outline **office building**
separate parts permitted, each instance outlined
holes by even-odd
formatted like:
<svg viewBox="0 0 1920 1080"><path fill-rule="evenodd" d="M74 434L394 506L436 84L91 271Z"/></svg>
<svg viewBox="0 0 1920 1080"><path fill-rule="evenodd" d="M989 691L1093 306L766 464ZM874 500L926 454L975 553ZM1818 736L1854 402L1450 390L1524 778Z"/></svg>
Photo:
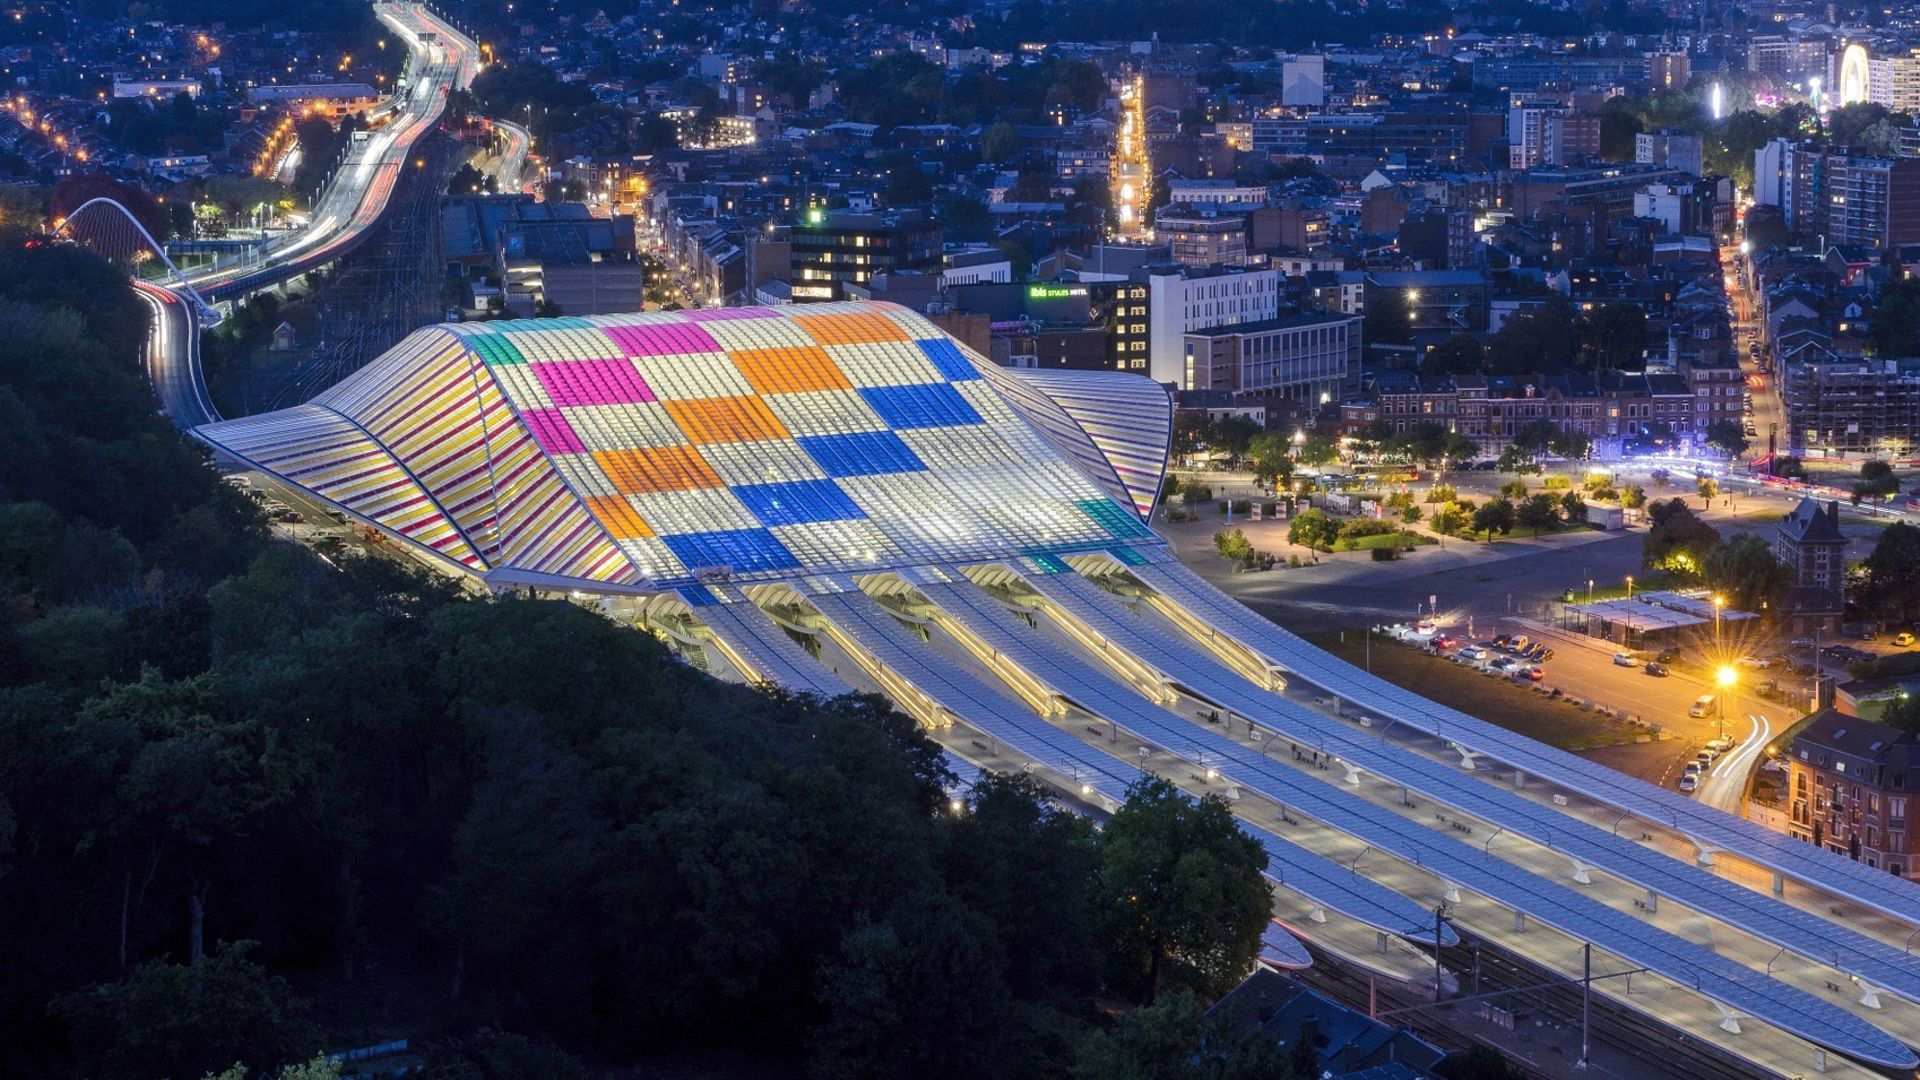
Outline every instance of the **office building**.
<svg viewBox="0 0 1920 1080"><path fill-rule="evenodd" d="M1221 389L1234 391L1237 397L1286 397L1315 407L1341 398L1359 370L1361 341L1360 318L1316 312L1285 316L1271 320L1198 330L1185 335L1186 389Z"/></svg>
<svg viewBox="0 0 1920 1080"><path fill-rule="evenodd" d="M791 291L795 302L845 299L845 283L865 284L874 274L897 270L933 273L942 270L942 226L922 212L913 210L872 213L811 209L789 230Z"/></svg>

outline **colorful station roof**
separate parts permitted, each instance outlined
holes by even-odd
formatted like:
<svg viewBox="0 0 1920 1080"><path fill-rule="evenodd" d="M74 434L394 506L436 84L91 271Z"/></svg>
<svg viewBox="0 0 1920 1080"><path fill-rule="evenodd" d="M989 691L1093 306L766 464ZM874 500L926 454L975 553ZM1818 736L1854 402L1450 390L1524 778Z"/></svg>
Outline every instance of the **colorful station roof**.
<svg viewBox="0 0 1920 1080"><path fill-rule="evenodd" d="M199 428L207 441L390 533L493 581L626 590L672 588L717 574L749 579L1080 551L1158 542L1145 525L1163 471L1172 424L1166 391L1145 378L1115 373L1010 371L979 358L918 314L890 304L857 303L449 324L423 329L305 406Z"/></svg>

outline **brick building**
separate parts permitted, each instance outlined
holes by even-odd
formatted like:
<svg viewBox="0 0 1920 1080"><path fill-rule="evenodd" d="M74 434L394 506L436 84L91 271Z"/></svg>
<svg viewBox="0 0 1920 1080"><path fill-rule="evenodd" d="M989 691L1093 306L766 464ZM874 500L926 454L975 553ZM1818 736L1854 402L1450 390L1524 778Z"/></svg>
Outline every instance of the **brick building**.
<svg viewBox="0 0 1920 1080"><path fill-rule="evenodd" d="M1788 756L1788 833L1897 876L1915 879L1920 847L1908 819L1909 808L1920 795L1920 750L1914 734L1864 718L1828 709L1812 717L1790 745Z"/></svg>

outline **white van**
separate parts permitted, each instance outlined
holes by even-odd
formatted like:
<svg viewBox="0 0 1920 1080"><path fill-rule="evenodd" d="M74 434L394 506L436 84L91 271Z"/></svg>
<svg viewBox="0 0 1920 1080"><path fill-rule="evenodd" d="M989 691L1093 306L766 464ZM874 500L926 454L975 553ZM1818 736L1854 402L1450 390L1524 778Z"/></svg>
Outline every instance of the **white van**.
<svg viewBox="0 0 1920 1080"><path fill-rule="evenodd" d="M1716 699L1713 694L1703 694L1694 701L1688 712L1689 717L1700 718L1709 715L1714 708Z"/></svg>

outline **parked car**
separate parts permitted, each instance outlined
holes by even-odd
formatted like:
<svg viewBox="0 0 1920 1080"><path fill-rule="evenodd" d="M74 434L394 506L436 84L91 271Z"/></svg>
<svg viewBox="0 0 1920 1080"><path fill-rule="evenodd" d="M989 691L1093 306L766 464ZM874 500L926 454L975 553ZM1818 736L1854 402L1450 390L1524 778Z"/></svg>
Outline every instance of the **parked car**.
<svg viewBox="0 0 1920 1080"><path fill-rule="evenodd" d="M1894 646L1903 648L1910 647L1915 643L1915 636L1911 632L1903 631L1894 636L1892 643Z"/></svg>
<svg viewBox="0 0 1920 1080"><path fill-rule="evenodd" d="M1477 646L1467 646L1460 649L1456 655L1461 659L1470 661L1482 659L1486 654L1483 649Z"/></svg>
<svg viewBox="0 0 1920 1080"><path fill-rule="evenodd" d="M1723 735L1710 740L1705 744L1707 748L1718 753L1725 753L1739 744L1735 737Z"/></svg>
<svg viewBox="0 0 1920 1080"><path fill-rule="evenodd" d="M1643 671L1647 676L1665 677L1669 675L1669 668L1664 664L1657 661L1649 661L1644 666Z"/></svg>
<svg viewBox="0 0 1920 1080"><path fill-rule="evenodd" d="M1626 653L1615 653L1612 659L1613 665L1630 668L1638 666L1640 662L1634 657Z"/></svg>
<svg viewBox="0 0 1920 1080"><path fill-rule="evenodd" d="M1697 790L1698 784L1697 774L1689 772L1682 775L1677 784L1678 790L1684 793L1691 793Z"/></svg>
<svg viewBox="0 0 1920 1080"><path fill-rule="evenodd" d="M1716 701L1715 695L1709 694L1704 694L1697 697L1688 710L1688 716L1696 718L1705 717L1713 711Z"/></svg>
<svg viewBox="0 0 1920 1080"><path fill-rule="evenodd" d="M1531 646L1532 642L1528 636L1524 635L1520 635L1512 639L1509 646L1512 650L1518 653L1523 653Z"/></svg>
<svg viewBox="0 0 1920 1080"><path fill-rule="evenodd" d="M1694 761L1698 764L1700 771L1706 771L1718 757L1718 752L1710 746L1697 752Z"/></svg>
<svg viewBox="0 0 1920 1080"><path fill-rule="evenodd" d="M1656 661L1661 664L1671 664L1681 656L1682 650L1677 646L1667 646L1656 657Z"/></svg>
<svg viewBox="0 0 1920 1080"><path fill-rule="evenodd" d="M1790 648L1797 650L1812 650L1815 646L1815 642L1813 638L1809 637L1799 637L1794 639L1790 643Z"/></svg>
<svg viewBox="0 0 1920 1080"><path fill-rule="evenodd" d="M1771 661L1766 658L1744 655L1736 659L1735 664L1740 667L1755 670L1763 670L1771 667Z"/></svg>
<svg viewBox="0 0 1920 1080"><path fill-rule="evenodd" d="M1545 676L1544 668L1537 665L1527 668L1527 674L1530 681L1535 682L1539 682L1543 680Z"/></svg>
<svg viewBox="0 0 1920 1080"><path fill-rule="evenodd" d="M1513 640L1510 634L1500 634L1495 637L1491 643L1494 648L1505 648L1511 645Z"/></svg>

